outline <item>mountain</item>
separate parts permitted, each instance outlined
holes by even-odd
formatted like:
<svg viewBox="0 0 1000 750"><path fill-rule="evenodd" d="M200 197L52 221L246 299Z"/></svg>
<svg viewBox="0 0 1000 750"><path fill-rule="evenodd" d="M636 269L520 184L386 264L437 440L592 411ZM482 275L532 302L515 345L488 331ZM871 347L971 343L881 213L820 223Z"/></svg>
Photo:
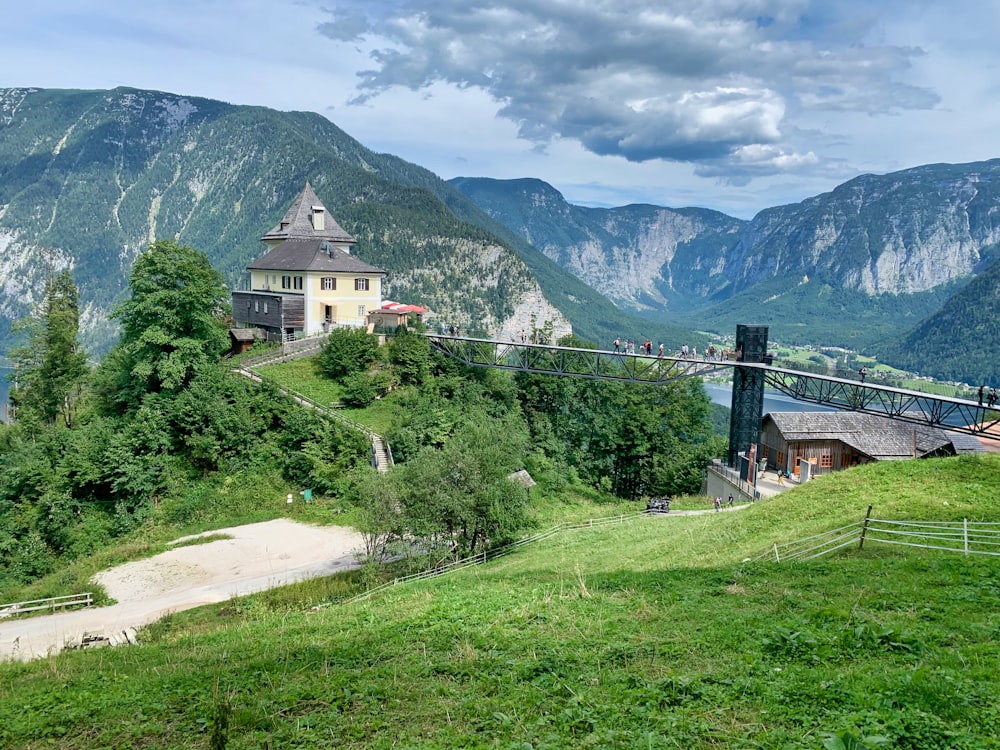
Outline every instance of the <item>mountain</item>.
<svg viewBox="0 0 1000 750"><path fill-rule="evenodd" d="M125 292L132 261L154 238L171 237L204 251L234 286L248 262L264 253L259 237L276 222L308 179L341 226L357 238L356 255L389 271L384 295L429 306L441 321L459 323L464 329L507 336L534 323L559 335L570 330L567 318L549 299L565 308L569 318L582 321L582 336L609 337L627 324L627 316L525 243L511 235L440 178L395 156L373 153L320 115L302 112L282 112L160 92L120 88L109 91L21 89L0 89L0 286L0 352L10 340L10 326L36 302L49 269L71 268L81 295L81 320L88 348L99 353L113 341L115 331L106 314ZM531 266L543 269L544 290ZM646 330L677 331L645 322Z"/></svg>
<svg viewBox="0 0 1000 750"><path fill-rule="evenodd" d="M538 247L542 252L625 307L655 318L726 333L738 322L769 323L773 335L791 343L817 343L869 347L891 339L933 313L1000 254L1000 160L961 165L929 165L885 175L862 175L831 191L796 204L765 209L747 223L713 211L637 205L606 209L571 206L554 188L538 180L496 180L457 178L450 182L489 214Z"/></svg>
<svg viewBox="0 0 1000 750"><path fill-rule="evenodd" d="M939 379L988 384L1000 387L1000 360L997 356L997 346L1000 341L1000 260L994 262L959 292L949 299L941 309L907 333L878 351L879 358L900 367Z"/></svg>
<svg viewBox="0 0 1000 750"><path fill-rule="evenodd" d="M556 189L539 179L499 180L459 177L449 182L476 203L483 211L518 234L564 268L623 307L643 311L680 308L685 309L690 299L710 298L728 285L725 277L712 272L719 260L736 245L745 222L705 208L672 209L648 205L631 205L607 210L570 205Z"/></svg>

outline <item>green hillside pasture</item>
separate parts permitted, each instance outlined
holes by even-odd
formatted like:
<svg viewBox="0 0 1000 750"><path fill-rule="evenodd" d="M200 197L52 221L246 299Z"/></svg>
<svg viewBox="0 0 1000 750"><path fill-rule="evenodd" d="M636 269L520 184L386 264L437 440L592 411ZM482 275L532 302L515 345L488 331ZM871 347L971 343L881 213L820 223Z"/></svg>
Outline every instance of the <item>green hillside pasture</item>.
<svg viewBox="0 0 1000 750"><path fill-rule="evenodd" d="M806 563L742 562L770 545L859 520L870 502L877 517L1000 520L1000 456L875 465L823 478L740 511L646 518L611 527L567 532L485 566L401 587L358 604L258 619L209 608L216 630L196 637L175 629L149 629L143 647L68 653L35 663L0 665L0 744L11 747L454 748L821 748L826 733L886 736L895 748L997 748L1000 734L1000 645L1000 561L872 545Z"/></svg>
<svg viewBox="0 0 1000 750"><path fill-rule="evenodd" d="M317 372L312 357L304 358L262 367L257 371L261 376L269 379L280 386L297 392L308 397L321 404L330 405L340 403L340 385L332 380L325 378ZM362 409L343 409L345 416L363 425L378 434L384 434L391 426L394 409L394 396L401 391L396 391Z"/></svg>

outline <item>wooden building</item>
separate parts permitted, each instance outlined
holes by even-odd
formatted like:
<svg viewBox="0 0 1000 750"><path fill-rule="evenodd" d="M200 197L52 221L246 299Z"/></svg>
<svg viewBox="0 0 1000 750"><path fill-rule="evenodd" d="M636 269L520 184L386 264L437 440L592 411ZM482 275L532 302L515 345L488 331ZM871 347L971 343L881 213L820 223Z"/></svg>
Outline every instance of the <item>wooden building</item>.
<svg viewBox="0 0 1000 750"><path fill-rule="evenodd" d="M760 449L768 469L799 473L799 461L805 460L812 464L810 471L812 475L830 472L874 461L897 460L982 452L983 448L974 436L901 421L875 415L852 412L773 412L763 416Z"/></svg>
<svg viewBox="0 0 1000 750"><path fill-rule="evenodd" d="M398 328L407 327L412 316L417 322L422 322L422 316L427 313L427 309L416 305L398 303L391 301L384 301L380 308L369 313L369 324L371 329L382 332L393 332Z"/></svg>

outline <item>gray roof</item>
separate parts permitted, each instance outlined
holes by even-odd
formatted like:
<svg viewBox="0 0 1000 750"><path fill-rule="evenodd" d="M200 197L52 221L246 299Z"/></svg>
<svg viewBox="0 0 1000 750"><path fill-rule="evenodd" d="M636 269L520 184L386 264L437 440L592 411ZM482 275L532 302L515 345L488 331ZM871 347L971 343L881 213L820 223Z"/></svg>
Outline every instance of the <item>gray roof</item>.
<svg viewBox="0 0 1000 750"><path fill-rule="evenodd" d="M837 440L872 458L879 460L902 459L926 455L950 446L957 452L981 452L982 448L976 440L968 441L962 434L874 415L855 412L772 412L765 416L773 421L786 441Z"/></svg>
<svg viewBox="0 0 1000 750"><path fill-rule="evenodd" d="M322 239L334 242L353 244L356 240L339 226L317 197L308 181L304 188L296 198L279 223L260 239L264 242L289 239ZM315 208L322 209L324 216L324 227L321 231L314 228L312 218Z"/></svg>
<svg viewBox="0 0 1000 750"><path fill-rule="evenodd" d="M253 342L255 339L255 329L251 328L233 328L229 329L230 336L236 341L248 341Z"/></svg>
<svg viewBox="0 0 1000 750"><path fill-rule="evenodd" d="M277 245L264 255L247 266L248 270L305 271L340 273L386 274L386 272L365 262L324 240L316 239L289 239Z"/></svg>

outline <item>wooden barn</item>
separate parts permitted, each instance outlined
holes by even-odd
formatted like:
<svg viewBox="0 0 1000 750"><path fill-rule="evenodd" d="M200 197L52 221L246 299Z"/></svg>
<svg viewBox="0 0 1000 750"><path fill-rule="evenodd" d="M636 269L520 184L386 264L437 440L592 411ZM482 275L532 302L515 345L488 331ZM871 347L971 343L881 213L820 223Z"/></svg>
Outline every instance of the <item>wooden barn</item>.
<svg viewBox="0 0 1000 750"><path fill-rule="evenodd" d="M873 461L896 460L983 452L982 446L974 436L858 412L772 412L763 417L760 445L768 469L799 473L799 461L805 460L812 464L810 471L812 475L830 472Z"/></svg>

